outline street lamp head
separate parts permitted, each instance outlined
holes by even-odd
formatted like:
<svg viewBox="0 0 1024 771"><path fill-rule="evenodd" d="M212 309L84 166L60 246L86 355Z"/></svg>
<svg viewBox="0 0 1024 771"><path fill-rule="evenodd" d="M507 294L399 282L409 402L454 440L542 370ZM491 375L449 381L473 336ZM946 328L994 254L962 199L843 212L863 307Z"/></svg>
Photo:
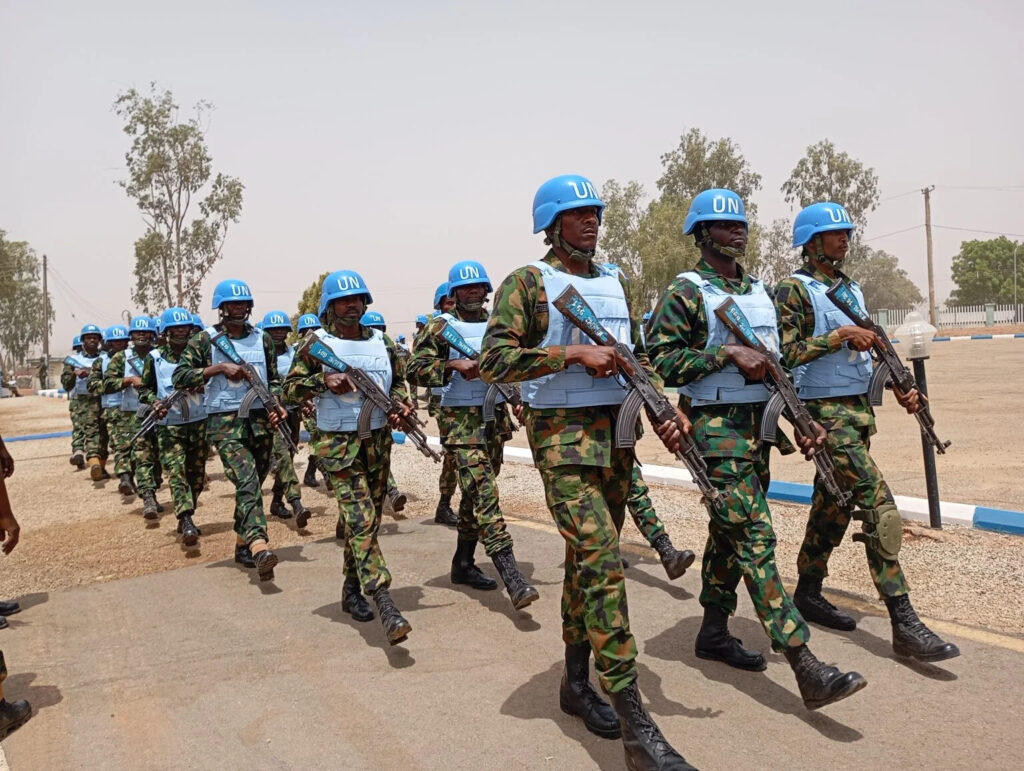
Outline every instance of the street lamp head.
<svg viewBox="0 0 1024 771"><path fill-rule="evenodd" d="M915 311L907 314L905 320L895 331L895 336L899 342L895 344L902 356L907 360L924 359L929 357L931 345L936 332L936 327L927 322L921 314Z"/></svg>

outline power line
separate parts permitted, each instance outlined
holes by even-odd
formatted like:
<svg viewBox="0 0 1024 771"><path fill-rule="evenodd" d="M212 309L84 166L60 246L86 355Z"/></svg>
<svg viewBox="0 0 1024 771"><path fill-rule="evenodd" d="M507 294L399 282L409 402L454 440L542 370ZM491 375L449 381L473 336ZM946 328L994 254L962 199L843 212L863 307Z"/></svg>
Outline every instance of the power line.
<svg viewBox="0 0 1024 771"><path fill-rule="evenodd" d="M907 232L924 227L923 223L912 226L906 228L866 239L862 239L864 243L882 239L891 236ZM919 192L918 190L913 192Z"/></svg>
<svg viewBox="0 0 1024 771"><path fill-rule="evenodd" d="M991 191L1024 191L1024 185L981 186L957 186L939 185L937 188L949 190L968 190Z"/></svg>
<svg viewBox="0 0 1024 771"><path fill-rule="evenodd" d="M970 232L984 234L1019 237L1024 237L1024 234L1010 233L1003 231L995 231L958 227L937 225L933 225L933 227L950 230Z"/></svg>
<svg viewBox="0 0 1024 771"><path fill-rule="evenodd" d="M886 197L879 200L879 203L907 196L913 194L919 193L921 190L914 188L916 189L911 190L898 194Z"/></svg>

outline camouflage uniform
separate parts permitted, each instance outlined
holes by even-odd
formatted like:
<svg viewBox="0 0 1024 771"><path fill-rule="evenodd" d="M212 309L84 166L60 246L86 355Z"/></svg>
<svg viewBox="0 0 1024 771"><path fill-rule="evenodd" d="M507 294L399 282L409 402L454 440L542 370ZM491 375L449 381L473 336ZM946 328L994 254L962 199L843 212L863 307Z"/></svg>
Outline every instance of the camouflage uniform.
<svg viewBox="0 0 1024 771"><path fill-rule="evenodd" d="M281 491L285 499L290 501L301 497L299 481L294 468L293 456L279 431L275 430L273 434L273 464L276 468L274 487L275 491ZM297 411L289 411L287 425L292 434L293 440L298 444L300 417Z"/></svg>
<svg viewBox="0 0 1024 771"><path fill-rule="evenodd" d="M315 438L311 439L311 450L323 472L330 476L345 532L344 569L345 577L357 579L364 594L373 594L377 589L390 587L391 579L377 537L388 486L392 440L390 427L386 425L373 431L369 439L361 440L356 432L337 432L318 430ZM288 404L298 405L325 392L323 367L319 362L297 353L283 386L284 399ZM390 394L392 398L404 401L409 397L402 381L396 374L393 378ZM385 334L384 340L387 347L393 373L401 372L394 344ZM360 326L361 340L370 340L374 333L369 327Z"/></svg>
<svg viewBox="0 0 1024 771"><path fill-rule="evenodd" d="M514 544L500 510L496 480L502 466L504 443L512 438L513 428L508 409L504 403L495 406L495 421L484 422L482 407L444 407L437 396L436 417L446 464L450 457L457 471L463 499L472 502L472 506L460 506L458 528L459 540L480 541L489 557ZM449 347L436 332L442 321L436 317L429 322L408 365L410 381L415 385L436 388L447 384L452 375L444 367L449 358ZM451 314L461 319L457 310L453 308ZM484 311L481 320L485 320L488 314Z"/></svg>
<svg viewBox="0 0 1024 771"><path fill-rule="evenodd" d="M90 443L91 433L88 429L96 423L94 416L100 411L100 397L91 394L83 395L73 395L78 379L74 372L75 368L65 362L60 378L61 387L69 394L69 409L73 426L72 437L72 453L82 452L91 457L99 457L105 460L106 454L99 455L99 437L94 437Z"/></svg>
<svg viewBox="0 0 1024 771"><path fill-rule="evenodd" d="M234 530L240 541L251 545L255 540L267 541L266 519L263 507L261 487L269 472L275 430L271 427L265 409L253 409L247 419L239 418L236 413L212 413L207 416L207 441L215 444L227 477L235 487ZM172 378L175 389L199 389L204 387L203 369L212 365L212 347L210 335L205 330L190 338ZM273 341L264 332L263 342L269 388L275 393L279 391L280 384ZM253 327L247 323L243 334L250 335Z"/></svg>
<svg viewBox="0 0 1024 771"><path fill-rule="evenodd" d="M765 495L770 481L769 460L770 447L758 438L765 403L722 404L692 407L689 399L681 394L679 403L694 424L696 443L707 463L710 481L723 493L725 514L710 514L708 539L703 557L701 606L716 605L731 615L736 611L738 581L743 578L756 611L776 651L805 644L809 638L809 629L784 588L774 558L776 540ZM654 364L668 386L682 386L721 369L727 362L723 349L705 351L708 326L699 288L688 279L675 278L655 311L648 342ZM740 269L736 280L724 279L711 265L701 258L694 271L730 294L748 294L752 288L752 278ZM779 447L784 454L795 450L784 438Z"/></svg>
<svg viewBox="0 0 1024 771"><path fill-rule="evenodd" d="M808 412L827 429L827 444L836 468L837 482L853 495L845 510L837 506L816 475L809 519L797 563L799 574L823 580L828 574L827 564L832 551L841 543L855 509L874 509L884 504L894 504L893 496L869 453L870 438L876 431L873 409L866 394L805 401ZM786 366L792 368L838 350L844 345L836 332L814 338L815 320L813 306L806 286L798 279L788 278L778 283L775 300L780 320L781 352ZM909 587L897 559L886 559L877 550L868 548L866 552L870 575L882 599L907 594ZM800 271L829 286L835 281L808 263Z"/></svg>
<svg viewBox="0 0 1024 771"><path fill-rule="evenodd" d="M561 604L563 639L567 645L591 644L602 686L611 694L628 687L637 677L637 646L629 626L624 574L620 557L618 533L624 519L634 459L632 451L612 446L617 407L599 407L536 410L526 406L523 416L536 467L541 473L548 507L566 544L563 591ZM548 299L539 269L531 265L515 270L498 288L481 353L480 372L487 382L513 382L531 380L566 368L564 347L539 348L548 328ZM638 324L632 321L632 338L639 361L649 368ZM551 250L543 259L559 271L562 263Z"/></svg>
<svg viewBox="0 0 1024 771"><path fill-rule="evenodd" d="M458 478L454 456L446 449L442 447L443 453L443 460L438 482L439 492L442 499L449 499L455 494L458 484ZM435 394L428 388L427 413L436 420L440 407L440 394ZM418 349L421 343L426 337L428 333L428 327L426 326L417 333L413 341L413 356Z"/></svg>
<svg viewBox="0 0 1024 771"><path fill-rule="evenodd" d="M159 449L160 463L167 474L175 515L178 519L195 511L204 482L207 453L206 420L198 420L181 425L158 425L155 430ZM142 403L152 405L157 399L157 386L156 371L151 357L147 356L144 363L139 396ZM178 362L178 357L168 343L157 348L162 357L171 362Z"/></svg>
<svg viewBox="0 0 1024 771"><path fill-rule="evenodd" d="M650 499L650 490L642 476L639 464L634 464L627 501L627 508L637 528L648 543L653 544L656 539L665 532L665 528L657 514Z"/></svg>
<svg viewBox="0 0 1024 771"><path fill-rule="evenodd" d="M129 439L138 432L141 422L136 412L119 409L117 415L110 418L114 426L115 474L128 473L133 475L137 490L140 495L146 492L155 492L157 485L159 454L156 434L152 433L137 440L132 446ZM128 355L136 356L132 348L117 353L112 356L103 380L103 393L114 393L124 390L123 379L127 376L137 375L132 368L126 375L125 369L128 364Z"/></svg>
<svg viewBox="0 0 1024 771"><path fill-rule="evenodd" d="M97 356L93 363L93 367L88 379L88 389L95 399L95 406L89 408L85 414L84 426L87 457L98 457L105 465L112 443L116 453L116 441L114 435L116 431L116 415L120 410L108 410L102 407L101 400L103 378L102 371L102 356Z"/></svg>

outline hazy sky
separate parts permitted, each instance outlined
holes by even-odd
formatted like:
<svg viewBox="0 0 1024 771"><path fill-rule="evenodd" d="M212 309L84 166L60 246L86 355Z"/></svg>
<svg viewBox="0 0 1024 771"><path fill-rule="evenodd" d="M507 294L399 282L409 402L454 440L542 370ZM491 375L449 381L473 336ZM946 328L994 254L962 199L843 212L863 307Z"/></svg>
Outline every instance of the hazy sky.
<svg viewBox="0 0 1024 771"><path fill-rule="evenodd" d="M691 126L713 137L731 136L764 182L755 200L764 220L793 215L778 189L808 145L827 137L878 173L884 200L867 227L872 246L895 253L922 291L927 289L923 228L881 238L924 221L920 188L933 183L934 225L1024 235L1024 156L1020 148L1024 10L1018 2L602 2L219 2L0 2L0 225L12 240L28 240L84 300L51 282L57 315L52 350L62 352L83 322L114 323L130 302L134 240L144 231L138 212L119 187L128 141L111 106L119 90L155 82L172 90L183 109L204 98L217 105L206 134L216 170L238 176L246 186L243 212L208 283L202 315L212 322L208 301L214 281L233 276L250 282L258 316L275 307L292 313L301 291L322 271L354 267L364 275L392 333L411 332L414 315L429 310L433 290L457 259L479 259L497 284L511 269L544 254L540 236L531 235L531 201L538 184L557 173L579 172L596 181L637 179L653 193L661 158ZM952 289L948 267L962 240L990 236L935 227L936 289L940 300Z"/></svg>

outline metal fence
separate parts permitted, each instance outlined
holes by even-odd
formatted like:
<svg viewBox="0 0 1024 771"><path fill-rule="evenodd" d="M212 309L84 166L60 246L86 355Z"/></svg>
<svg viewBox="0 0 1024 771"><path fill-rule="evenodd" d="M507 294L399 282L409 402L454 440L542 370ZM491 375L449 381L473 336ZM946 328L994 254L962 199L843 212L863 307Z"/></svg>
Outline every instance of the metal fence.
<svg viewBox="0 0 1024 771"><path fill-rule="evenodd" d="M936 316L936 323L939 328L960 328L994 326L1018 323L1024 323L1024 303L1015 307L1011 304L991 304L968 306L938 306ZM891 331L900 326L910 312L916 311L928 318L928 308L925 302L912 307L899 309L883 309L873 312L871 316L875 322Z"/></svg>

